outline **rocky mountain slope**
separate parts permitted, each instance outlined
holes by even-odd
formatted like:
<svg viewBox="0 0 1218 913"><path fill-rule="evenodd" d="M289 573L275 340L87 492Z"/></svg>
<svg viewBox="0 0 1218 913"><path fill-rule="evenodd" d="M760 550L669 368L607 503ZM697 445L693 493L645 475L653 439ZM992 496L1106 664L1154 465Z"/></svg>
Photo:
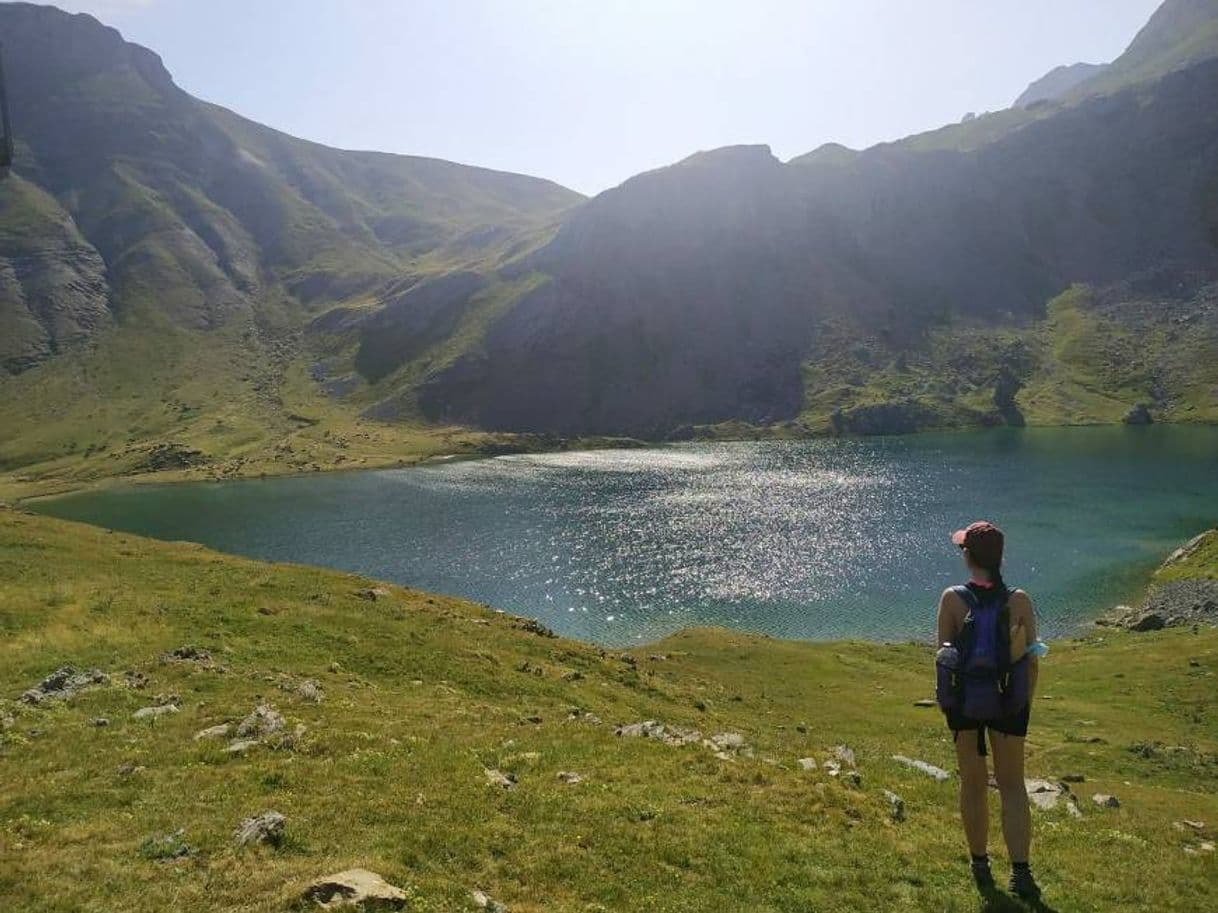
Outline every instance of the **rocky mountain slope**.
<svg viewBox="0 0 1218 913"><path fill-rule="evenodd" d="M763 424L795 420L823 428L835 410L870 408L878 376L890 366L928 359L937 334L955 337L961 350L940 380L957 390L933 389L879 404L904 414L913 426L1001 420L1001 402L977 408L961 399L1007 388L1021 410L1018 391L1043 378L1038 350L1050 300L1079 283L1132 308L1153 300L1212 300L1218 255L1218 59L1109 94L1085 98L975 145L966 143L972 123L932 142L920 137L855 153L831 146L783 165L763 147L717 150L627 182L572 212L554 239L527 262L547 278L505 312L487 332L484 345L430 381L421 400L429 416L496 427L567 432L616 429L661 436L683 425L740 419ZM1126 404L1152 402L1161 417L1218 417L1213 389L1196 399L1184 392L1213 382L1215 324L1208 304L1192 312L1197 328L1186 345L1200 344L1192 375L1167 389L1153 386L1154 366ZM1019 350L972 365L972 328L1015 334ZM1154 333L1172 334L1166 319Z"/></svg>
<svg viewBox="0 0 1218 913"><path fill-rule="evenodd" d="M309 412L306 429L326 421L326 396L303 379L315 359L302 344L302 330L315 313L342 301L371 309L414 282L463 264L495 263L549 231L560 213L582 198L548 181L415 157L335 150L286 136L182 92L153 52L130 43L91 17L23 3L0 3L0 28L16 142L14 173L0 184L0 467L73 465L85 475L114 475L144 466L148 449L168 442L198 451L205 461L243 461L254 453L270 463L302 425L291 416ZM385 437L404 456L415 430L354 430L358 411L338 410L306 453L304 465L343 457L322 435ZM98 457L78 466L82 454Z"/></svg>
<svg viewBox="0 0 1218 913"><path fill-rule="evenodd" d="M42 336L30 329L26 343L7 338L6 368L19 371L110 320L145 307L181 327L209 329L265 308L276 298L302 304L348 297L419 271L422 257L464 259L488 254L513 231L537 227L580 197L546 181L412 157L338 151L295 139L193 98L177 87L157 56L84 15L69 15L51 7L7 3L0 6L0 24L17 145L14 181L4 183L0 230L51 259L41 267L10 246L4 260L28 297L24 311L6 295L4 316L41 326ZM79 282L61 276L83 269Z"/></svg>

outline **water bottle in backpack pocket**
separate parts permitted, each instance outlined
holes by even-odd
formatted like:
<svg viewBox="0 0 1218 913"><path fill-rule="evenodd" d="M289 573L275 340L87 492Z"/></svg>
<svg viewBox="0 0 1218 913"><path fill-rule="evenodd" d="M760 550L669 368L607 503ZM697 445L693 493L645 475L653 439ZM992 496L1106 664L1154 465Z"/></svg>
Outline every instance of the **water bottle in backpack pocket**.
<svg viewBox="0 0 1218 913"><path fill-rule="evenodd" d="M946 713L957 708L959 695L957 684L957 678L959 662L959 653L956 647L949 643L944 643L936 653L936 700L940 709Z"/></svg>

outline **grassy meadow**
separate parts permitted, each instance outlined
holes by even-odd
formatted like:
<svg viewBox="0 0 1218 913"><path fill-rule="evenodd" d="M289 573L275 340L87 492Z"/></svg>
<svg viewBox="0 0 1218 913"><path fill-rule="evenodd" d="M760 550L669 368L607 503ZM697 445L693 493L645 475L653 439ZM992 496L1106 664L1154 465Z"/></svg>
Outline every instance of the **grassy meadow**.
<svg viewBox="0 0 1218 913"><path fill-rule="evenodd" d="M315 568L276 566L0 508L0 909L28 911L266 911L292 909L310 880L355 865L376 871L408 893L413 911L473 911L475 888L514 911L967 911L1024 909L1012 899L981 901L969 882L952 781L941 783L890 759L898 753L951 769L954 749L936 709L914 706L930 692L929 649L918 645L789 642L723 630L692 630L625 654L546 635L521 619L482 606ZM1080 815L1036 810L1033 861L1050 911L1203 910L1218 908L1218 855L1203 848L1218 836L1218 631L1178 629L1143 635L1108 632L1055 645L1044 665L1028 746L1029 777L1073 777ZM110 682L31 707L18 696L64 664L107 672ZM615 735L615 726L643 721L743 737L740 750ZM232 753L232 737L195 739L206 728L241 722L261 702L284 716L283 730ZM242 819L272 810L288 818L280 845L238 848L232 834ZM839 744L855 751L860 782L825 769ZM180 660L166 654L189 644L209 656ZM885 789L904 799L904 819L895 821ZM1095 806L1094 792L1118 796L1117 809ZM135 711L166 704L179 708L143 719ZM992 853L1005 864L995 819Z"/></svg>

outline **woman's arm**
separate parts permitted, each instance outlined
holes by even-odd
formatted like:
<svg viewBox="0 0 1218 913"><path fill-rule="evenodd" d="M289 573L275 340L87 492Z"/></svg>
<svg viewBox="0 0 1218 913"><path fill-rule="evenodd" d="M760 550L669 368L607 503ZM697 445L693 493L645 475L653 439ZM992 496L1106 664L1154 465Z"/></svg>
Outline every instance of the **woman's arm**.
<svg viewBox="0 0 1218 913"><path fill-rule="evenodd" d="M1014 617L1024 626L1026 633L1026 641L1029 646L1035 643L1038 638L1036 618L1032 603L1027 594L1021 590L1014 590L1010 596L1009 605ZM1034 695L1039 671L1039 658L1034 655L1029 655L1029 698Z"/></svg>
<svg viewBox="0 0 1218 913"><path fill-rule="evenodd" d="M958 606L961 599L949 589L944 591L940 598L937 615L937 638L936 647L940 646L945 643L954 641L959 631L959 613Z"/></svg>

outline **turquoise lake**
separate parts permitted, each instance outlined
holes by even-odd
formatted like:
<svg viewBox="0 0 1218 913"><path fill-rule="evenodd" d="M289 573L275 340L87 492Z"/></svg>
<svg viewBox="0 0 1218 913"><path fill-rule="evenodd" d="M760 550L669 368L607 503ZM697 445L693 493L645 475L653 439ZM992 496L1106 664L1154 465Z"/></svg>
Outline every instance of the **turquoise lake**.
<svg viewBox="0 0 1218 913"><path fill-rule="evenodd" d="M540 619L563 634L612 645L653 640L683 626L716 624L794 638L930 639L938 592L962 578L959 553L948 541L950 531L978 517L994 520L1008 532L1006 580L1030 591L1050 635L1068 634L1116 602L1135 596L1148 571L1182 540L1218 521L1218 428L1156 427L1007 430L888 438L679 445L643 449L512 456L401 469L261 480L130 487L36 502L40 512L166 539L190 540L244 556L331 566L428 590L459 595Z"/></svg>

